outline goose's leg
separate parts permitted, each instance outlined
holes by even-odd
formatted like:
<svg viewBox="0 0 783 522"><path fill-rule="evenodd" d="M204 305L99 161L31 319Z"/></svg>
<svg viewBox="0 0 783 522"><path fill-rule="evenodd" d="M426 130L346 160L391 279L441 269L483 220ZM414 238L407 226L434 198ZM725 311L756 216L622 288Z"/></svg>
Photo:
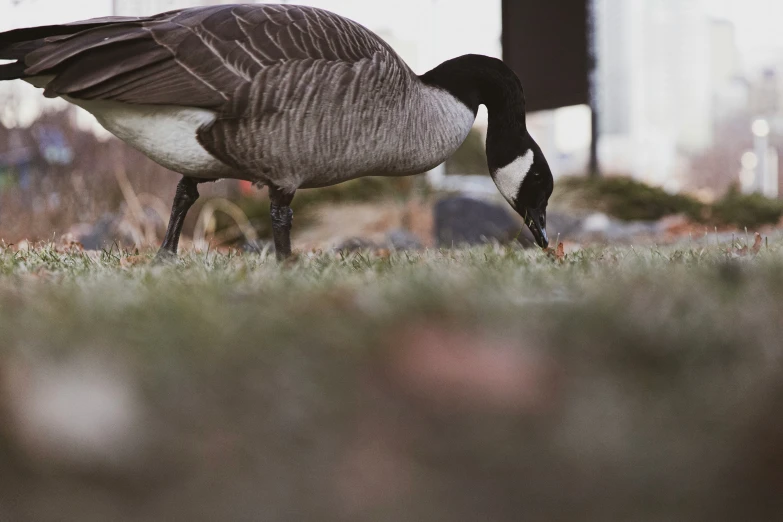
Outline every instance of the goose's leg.
<svg viewBox="0 0 783 522"><path fill-rule="evenodd" d="M278 260L284 260L291 256L292 252L291 247L290 236L293 220L293 212L290 205L294 197L294 193L286 193L278 188L270 186L271 212L271 217L275 247Z"/></svg>
<svg viewBox="0 0 783 522"><path fill-rule="evenodd" d="M177 187L172 209L171 215L166 234L162 245L156 257L156 261L165 261L176 257L178 248L179 241L185 218L189 210L199 197L199 193L197 187L198 184L208 180L199 180L189 177L183 177Z"/></svg>

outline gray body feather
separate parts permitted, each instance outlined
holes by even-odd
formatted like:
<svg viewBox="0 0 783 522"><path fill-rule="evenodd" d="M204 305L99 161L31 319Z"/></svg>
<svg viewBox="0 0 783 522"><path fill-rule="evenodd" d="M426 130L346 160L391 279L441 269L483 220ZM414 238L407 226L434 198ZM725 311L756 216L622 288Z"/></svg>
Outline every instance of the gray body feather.
<svg viewBox="0 0 783 522"><path fill-rule="evenodd" d="M185 175L204 178L229 177L274 185L286 191L330 185L365 175L407 175L423 172L443 162L465 140L476 114L446 91L424 84L386 43L362 26L327 11L307 7L263 4L259 5L229 5L183 10L147 18L102 19L66 25L15 31L0 36L0 59L18 59L24 66L23 78L46 89L46 96L62 96L92 112L107 129L163 165Z"/></svg>

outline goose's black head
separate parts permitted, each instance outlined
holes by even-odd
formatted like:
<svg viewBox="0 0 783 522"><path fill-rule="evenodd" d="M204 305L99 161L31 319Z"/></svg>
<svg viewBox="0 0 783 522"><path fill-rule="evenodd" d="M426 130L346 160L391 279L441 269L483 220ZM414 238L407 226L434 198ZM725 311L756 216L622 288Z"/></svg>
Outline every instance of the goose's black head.
<svg viewBox="0 0 783 522"><path fill-rule="evenodd" d="M492 173L493 178L502 195L522 217L534 236L536 243L542 248L546 248L550 245L546 229L546 215L548 202L553 190L553 177L549 166L541 150L533 140L528 137L528 149L520 152L518 156L504 166L496 167Z"/></svg>
<svg viewBox="0 0 783 522"><path fill-rule="evenodd" d="M553 177L548 164L540 148L528 133L526 122L525 99L522 83L519 78L505 63L498 59L479 55L467 55L445 62L420 78L425 83L439 87L449 92L475 113L482 104L487 107L489 115L487 134L487 159L490 172L502 195L524 219L534 236L538 245L545 249L549 243L546 231L546 207L553 190Z"/></svg>

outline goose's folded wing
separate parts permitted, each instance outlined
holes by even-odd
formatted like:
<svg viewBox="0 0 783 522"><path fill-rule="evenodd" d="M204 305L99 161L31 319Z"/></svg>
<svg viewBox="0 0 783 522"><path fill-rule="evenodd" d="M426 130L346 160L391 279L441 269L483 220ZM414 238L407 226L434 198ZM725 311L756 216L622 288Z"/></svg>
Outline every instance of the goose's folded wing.
<svg viewBox="0 0 783 522"><path fill-rule="evenodd" d="M53 76L46 88L46 96L67 95L78 99L119 101L129 103L191 106L227 111L237 107L236 101L265 69L306 61L336 61L350 64L375 57L379 52L397 57L385 43L357 24L323 10L293 6L260 4L220 6L183 10L147 18L113 18L81 22L80 24L29 29L0 35L0 52L13 53L25 64L25 77Z"/></svg>

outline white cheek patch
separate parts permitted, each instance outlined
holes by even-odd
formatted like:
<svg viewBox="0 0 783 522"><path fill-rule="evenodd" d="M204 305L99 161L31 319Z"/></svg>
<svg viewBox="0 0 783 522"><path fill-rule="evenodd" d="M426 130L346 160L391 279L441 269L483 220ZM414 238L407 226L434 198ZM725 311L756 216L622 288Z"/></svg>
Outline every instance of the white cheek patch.
<svg viewBox="0 0 783 522"><path fill-rule="evenodd" d="M494 176L494 180L499 190L504 197L510 204L514 205L521 186L525 178L529 174L534 162L534 154L532 150L528 150L523 156L519 157L513 162L497 171Z"/></svg>

